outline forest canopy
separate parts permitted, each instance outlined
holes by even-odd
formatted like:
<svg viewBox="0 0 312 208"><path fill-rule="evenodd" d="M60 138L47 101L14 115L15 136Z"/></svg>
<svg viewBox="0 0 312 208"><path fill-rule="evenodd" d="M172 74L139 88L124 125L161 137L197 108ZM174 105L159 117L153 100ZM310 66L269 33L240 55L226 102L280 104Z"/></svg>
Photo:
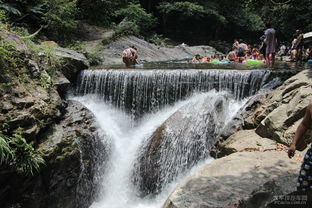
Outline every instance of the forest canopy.
<svg viewBox="0 0 312 208"><path fill-rule="evenodd" d="M237 37L249 41L258 41L263 31L265 22L271 22L278 32L280 40L291 40L295 30L299 28L306 32L312 31L312 5L311 0L238 0L234 1L222 0L130 0L116 0L112 1L108 0L0 0L0 8L6 16L1 18L0 21L5 21L14 26L25 27L34 31L42 28L46 36L51 40L62 41L70 40L77 36L77 26L82 22L105 27L114 27L125 18L131 23L131 27L126 29L133 30L133 33L145 37L151 36L157 34L167 37L178 43L184 42L191 45L196 44L208 44L218 42L230 42Z"/></svg>

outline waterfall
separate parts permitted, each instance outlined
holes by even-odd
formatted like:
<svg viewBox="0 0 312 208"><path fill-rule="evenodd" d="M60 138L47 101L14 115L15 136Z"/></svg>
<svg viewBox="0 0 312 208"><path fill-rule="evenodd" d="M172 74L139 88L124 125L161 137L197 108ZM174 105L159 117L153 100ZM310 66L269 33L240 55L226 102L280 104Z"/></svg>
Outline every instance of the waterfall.
<svg viewBox="0 0 312 208"><path fill-rule="evenodd" d="M263 85L267 80L271 72L266 70L240 71L236 70L86 70L82 72L77 84L76 95L94 94L115 106L130 113L136 117L139 117L146 113L159 110L164 106L172 104L189 96L194 92L206 92L213 89L220 91L226 91L232 93L236 99L241 99L255 94Z"/></svg>
<svg viewBox="0 0 312 208"><path fill-rule="evenodd" d="M202 163L207 162L211 148L217 140L219 135L228 128L248 97L253 95L269 82L270 71L261 70L247 71L225 70L87 70L82 72L78 80L74 97L70 98L80 102L88 108L95 116L105 136L110 154L104 174L98 199L89 208L152 208L160 207L172 187L179 179L189 174L191 169Z"/></svg>

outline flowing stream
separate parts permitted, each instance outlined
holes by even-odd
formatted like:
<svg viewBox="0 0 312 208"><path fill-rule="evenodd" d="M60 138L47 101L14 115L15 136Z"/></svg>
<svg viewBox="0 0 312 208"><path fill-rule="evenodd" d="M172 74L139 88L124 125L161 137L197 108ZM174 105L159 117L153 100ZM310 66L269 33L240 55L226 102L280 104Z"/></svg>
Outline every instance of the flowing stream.
<svg viewBox="0 0 312 208"><path fill-rule="evenodd" d="M269 72L265 71L248 71L244 72L227 70L191 70L187 71L179 70L143 70L139 71L123 70L89 70L83 72L78 80L75 97L70 98L80 102L88 108L96 117L99 127L103 133L103 138L109 146L110 154L101 185L101 190L96 200L89 208L138 208L161 207L176 183L184 178L201 165L211 161L209 154L211 148L219 136L228 126L244 104L247 97L252 96L268 82ZM155 132L161 131L162 138L158 147L156 156L150 156L149 150L155 143ZM154 170L153 177L149 174L148 170Z"/></svg>

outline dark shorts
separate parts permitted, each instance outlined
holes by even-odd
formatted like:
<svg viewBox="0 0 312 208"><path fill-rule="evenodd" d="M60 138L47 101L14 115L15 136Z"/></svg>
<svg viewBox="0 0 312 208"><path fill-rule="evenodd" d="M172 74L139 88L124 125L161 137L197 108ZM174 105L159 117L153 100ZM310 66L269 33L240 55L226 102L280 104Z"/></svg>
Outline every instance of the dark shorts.
<svg viewBox="0 0 312 208"><path fill-rule="evenodd" d="M297 185L297 190L300 191L308 191L312 190L312 146L311 146L305 155L303 163L302 163L298 178Z"/></svg>

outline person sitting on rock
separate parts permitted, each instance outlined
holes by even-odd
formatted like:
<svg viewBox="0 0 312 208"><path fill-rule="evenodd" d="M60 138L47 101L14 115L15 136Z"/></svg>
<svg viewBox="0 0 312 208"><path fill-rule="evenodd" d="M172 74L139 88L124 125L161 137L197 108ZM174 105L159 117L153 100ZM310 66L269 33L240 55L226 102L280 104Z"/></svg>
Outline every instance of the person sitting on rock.
<svg viewBox="0 0 312 208"><path fill-rule="evenodd" d="M206 63L210 61L210 58L205 56L206 57L202 57L201 61L202 63Z"/></svg>
<svg viewBox="0 0 312 208"><path fill-rule="evenodd" d="M311 147L310 147L305 155L303 163L302 163L298 178L297 185L297 190L299 191L308 192L308 195L311 195L312 191L312 144ZM302 121L298 127L297 128L293 141L288 150L288 154L289 158L293 157L297 148L297 146L301 141L305 133L308 129L312 127L312 104L308 105L306 109L305 115Z"/></svg>
<svg viewBox="0 0 312 208"><path fill-rule="evenodd" d="M252 56L251 55L252 59L257 60L259 55L260 55L260 52L258 48L254 47L252 50L252 54L251 52Z"/></svg>
<svg viewBox="0 0 312 208"><path fill-rule="evenodd" d="M235 50L231 51L230 51L227 56L227 59L232 62L236 61L237 59L237 55Z"/></svg>
<svg viewBox="0 0 312 208"><path fill-rule="evenodd" d="M200 56L201 55L197 54L193 57L192 62L193 63L199 63L201 59L200 60Z"/></svg>
<svg viewBox="0 0 312 208"><path fill-rule="evenodd" d="M137 52L137 48L134 46L129 47L131 48L125 49L122 53L122 59L124 63L125 63L128 68L133 65L138 64L137 59L138 57Z"/></svg>
<svg viewBox="0 0 312 208"><path fill-rule="evenodd" d="M241 62L245 60L246 52L249 50L248 45L241 40L238 46L238 50L237 55L239 58L239 62Z"/></svg>

